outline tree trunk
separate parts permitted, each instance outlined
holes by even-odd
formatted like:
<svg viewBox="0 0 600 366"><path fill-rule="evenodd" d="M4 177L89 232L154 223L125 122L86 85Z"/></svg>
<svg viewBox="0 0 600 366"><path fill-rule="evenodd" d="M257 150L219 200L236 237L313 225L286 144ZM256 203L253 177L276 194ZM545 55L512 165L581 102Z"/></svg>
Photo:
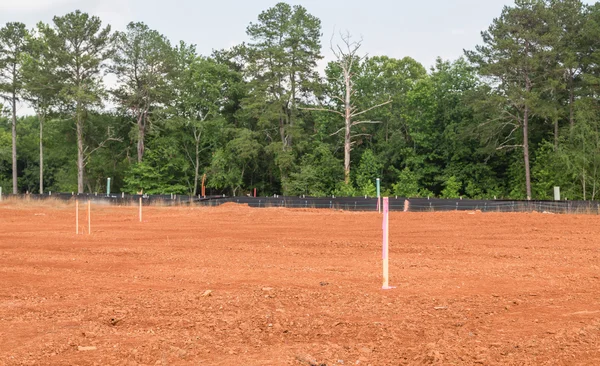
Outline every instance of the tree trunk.
<svg viewBox="0 0 600 366"><path fill-rule="evenodd" d="M570 126L571 130L574 126L574 94L573 77L572 73L570 73L569 78L569 109L570 117L569 115Z"/></svg>
<svg viewBox="0 0 600 366"><path fill-rule="evenodd" d="M532 200L531 186L531 182L530 161L529 152L528 129L529 108L530 107L526 106L524 111L523 120L523 143L524 157L526 181L526 188L527 200Z"/></svg>
<svg viewBox="0 0 600 366"><path fill-rule="evenodd" d="M592 193L591 200L593 201L595 200L596 192L597 173L597 168L595 164L594 167L593 180L592 189Z"/></svg>
<svg viewBox="0 0 600 366"><path fill-rule="evenodd" d="M194 195L197 195L198 188L199 174L199 144L200 140L199 138L195 136L195 168L194 189Z"/></svg>
<svg viewBox="0 0 600 366"><path fill-rule="evenodd" d="M142 162L145 149L144 141L145 137L145 128L144 113L142 113L138 118L137 124L138 126L138 136L137 147L138 163Z"/></svg>
<svg viewBox="0 0 600 366"><path fill-rule="evenodd" d="M350 183L350 163L351 141L351 113L352 113L350 100L351 96L351 89L350 70L344 70L345 88L345 128L344 155L344 161L345 183L348 184Z"/></svg>
<svg viewBox="0 0 600 366"><path fill-rule="evenodd" d="M585 201L587 196L586 187L586 161L585 156L586 158L585 141L585 137L586 136L582 135L582 149L583 155L582 153L583 158L582 171L582 180L583 200Z"/></svg>
<svg viewBox="0 0 600 366"><path fill-rule="evenodd" d="M287 145L285 133L285 128L284 124L283 111L280 111L279 124L279 130L282 143L284 152L286 149Z"/></svg>
<svg viewBox="0 0 600 366"><path fill-rule="evenodd" d="M77 178L78 186L78 193L83 193L84 189L84 166L85 168L84 159L84 155L83 132L83 120L81 115L81 111L77 108L76 124L77 134L78 159L77 162L78 174Z"/></svg>
<svg viewBox="0 0 600 366"><path fill-rule="evenodd" d="M554 150L556 151L558 150L559 138L559 122L558 117L555 117L554 124Z"/></svg>
<svg viewBox="0 0 600 366"><path fill-rule="evenodd" d="M291 148L292 144L293 133L294 125L294 115L296 108L295 100L296 96L296 87L295 72L293 72L291 76L291 89L292 95L291 108L289 116L289 126L287 142L289 147ZM293 67L295 67L295 64L293 64Z"/></svg>
<svg viewBox="0 0 600 366"><path fill-rule="evenodd" d="M44 115L38 113L38 117L40 125L39 128L39 152L40 156L39 167L39 194L43 194L44 190L44 181L43 176L44 166L43 143L43 131L44 119Z"/></svg>
<svg viewBox="0 0 600 366"><path fill-rule="evenodd" d="M16 126L17 122L16 111L16 96L13 92L12 101L12 167L13 189L13 194L18 194L17 169L17 139Z"/></svg>
<svg viewBox="0 0 600 366"><path fill-rule="evenodd" d="M586 183L585 166L582 170L582 181L583 197L584 202L586 199Z"/></svg>

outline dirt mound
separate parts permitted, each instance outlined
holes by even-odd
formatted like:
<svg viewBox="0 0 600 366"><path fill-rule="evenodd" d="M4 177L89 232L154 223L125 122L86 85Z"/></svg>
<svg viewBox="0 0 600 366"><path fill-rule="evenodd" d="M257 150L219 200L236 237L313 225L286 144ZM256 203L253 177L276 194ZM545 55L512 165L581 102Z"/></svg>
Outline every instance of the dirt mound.
<svg viewBox="0 0 600 366"><path fill-rule="evenodd" d="M215 209L226 211L245 211L253 209L247 205L249 204L243 204L232 202L227 202L214 207L216 208Z"/></svg>

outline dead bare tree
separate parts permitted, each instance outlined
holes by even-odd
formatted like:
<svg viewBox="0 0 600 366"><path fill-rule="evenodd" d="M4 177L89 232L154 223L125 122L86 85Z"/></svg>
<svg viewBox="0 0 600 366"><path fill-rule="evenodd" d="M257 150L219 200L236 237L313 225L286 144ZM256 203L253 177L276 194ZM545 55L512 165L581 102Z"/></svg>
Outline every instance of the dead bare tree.
<svg viewBox="0 0 600 366"><path fill-rule="evenodd" d="M343 96L331 95L330 98L340 101L343 106L343 110L339 111L333 107L301 108L305 110L324 111L334 113L343 117L344 121L344 126L330 136L344 132L344 161L345 181L346 185L350 183L350 154L356 138L367 134L352 134L353 127L363 124L376 124L382 121L362 120L356 118L384 105L391 103L391 98L386 101L361 110L353 103L353 98L356 92L355 85L355 80L356 74L354 70L358 65L366 59L367 55L359 56L359 50L362 44L362 40L353 42L351 34L347 33L340 33L341 44L333 45L333 36L331 42L331 49L336 59L334 62L338 64L342 72L340 77L340 81L343 86Z"/></svg>

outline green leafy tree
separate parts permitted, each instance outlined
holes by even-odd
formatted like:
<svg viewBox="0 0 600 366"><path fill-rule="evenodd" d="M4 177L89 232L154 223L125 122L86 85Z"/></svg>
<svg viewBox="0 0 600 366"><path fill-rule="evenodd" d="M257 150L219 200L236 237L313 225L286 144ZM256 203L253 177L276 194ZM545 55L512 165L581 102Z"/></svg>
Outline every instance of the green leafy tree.
<svg viewBox="0 0 600 366"><path fill-rule="evenodd" d="M143 159L145 148L144 141L155 109L163 107L167 104L169 95L168 90L169 81L167 77L173 67L172 49L166 37L156 31L151 29L145 24L130 22L127 27L126 32L116 32L116 51L109 70L117 76L119 86L111 91L122 111L133 118L137 127L137 160L139 164Z"/></svg>
<svg viewBox="0 0 600 366"><path fill-rule="evenodd" d="M77 134L77 192L82 193L84 189L84 172L86 164L86 152L92 151L86 145L84 136L86 117L92 107L101 106L104 89L101 78L101 71L105 66L107 60L113 55L113 43L114 37L110 35L111 26L102 27L101 18L77 11L53 19L53 27L45 29L45 35L48 41L52 53L57 60L58 74L62 87L60 95L65 107L72 112L75 121ZM104 141L111 140L110 136Z"/></svg>
<svg viewBox="0 0 600 366"><path fill-rule="evenodd" d="M171 193L182 194L189 192L187 186L181 182L182 173L189 168L189 164L177 149L177 141L172 137L159 137L152 140L146 154L146 158L141 163L133 164L124 179L125 186L124 190L129 193L136 193L142 191L148 194L162 194Z"/></svg>
<svg viewBox="0 0 600 366"><path fill-rule="evenodd" d="M374 182L380 177L381 165L377 160L375 156L371 150L367 148L361 157L360 163L356 171L356 177L355 181L359 190L363 195L372 196L376 196L376 187Z"/></svg>
<svg viewBox="0 0 600 366"><path fill-rule="evenodd" d="M397 183L393 184L393 194L397 196L408 198L415 198L420 196L419 189L418 176L407 167L400 172Z"/></svg>
<svg viewBox="0 0 600 366"><path fill-rule="evenodd" d="M5 111L4 107L0 102L0 187L8 187L10 184L10 179L7 178L10 176L11 164L11 155L12 151L11 146L11 135L8 129L4 128L8 126L8 120L4 117Z"/></svg>
<svg viewBox="0 0 600 366"><path fill-rule="evenodd" d="M58 103L58 95L61 89L60 80L57 74L57 59L50 51L48 40L46 37L48 26L43 23L39 23L29 39L29 52L23 56L23 97L32 107L37 115L39 126L39 193L44 193L44 123L49 114Z"/></svg>
<svg viewBox="0 0 600 366"><path fill-rule="evenodd" d="M462 187L461 183L455 176L451 176L446 180L444 190L443 188L441 197L444 198L459 198L460 196L460 191Z"/></svg>
<svg viewBox="0 0 600 366"><path fill-rule="evenodd" d="M244 186L244 178L253 170L257 168L257 159L262 151L262 147L256 139L256 134L247 129L233 129L229 131L232 137L226 145L215 152L209 170L208 186L218 189L230 189L234 197Z"/></svg>
<svg viewBox="0 0 600 366"><path fill-rule="evenodd" d="M346 181L342 181L337 184L335 191L334 189L334 195L338 197L354 197L361 193L359 193L354 186L351 181L348 183L344 182Z"/></svg>
<svg viewBox="0 0 600 366"><path fill-rule="evenodd" d="M317 63L321 58L321 21L313 16L302 6L291 6L285 3L279 3L260 14L257 23L251 23L246 30L251 40L245 51L247 67L246 74L251 80L250 94L244 104L259 120L262 126L271 129L275 124L284 151L293 145L293 135L297 134L298 102L310 96L311 87L318 81Z"/></svg>
<svg viewBox="0 0 600 366"><path fill-rule="evenodd" d="M28 40L28 31L23 23L14 22L10 22L0 29L0 98L10 103L12 124L12 180L13 194L17 194L18 190L17 149L17 103L22 91L22 60L28 49L27 38Z"/></svg>
<svg viewBox="0 0 600 366"><path fill-rule="evenodd" d="M357 97L361 99L361 105L368 106L373 100L382 101L391 96L392 102L384 107L373 110L371 119L383 122L379 125L363 125L361 132L370 134L373 138L365 138L362 146L372 149L384 165L381 175L382 183L390 185L396 182L398 175L398 167L406 165L408 160L414 157L414 145L411 136L411 119L409 115L414 107L409 104L409 95L421 81L428 78L426 70L421 64L409 57L398 59L382 56L367 58L360 76Z"/></svg>
<svg viewBox="0 0 600 366"><path fill-rule="evenodd" d="M538 82L546 76L543 71L546 67L546 42L545 38L548 34L548 13L543 0L517 0L514 7L505 7L500 17L495 19L487 31L482 32L483 45L477 46L475 51L467 51L466 53L470 61L476 65L480 75L491 79L493 83L492 96L488 101L497 105L501 102L503 106L498 111L498 115L487 123L491 133L503 136L497 148L522 148L525 174L526 195L528 200L532 198L530 160L530 123L539 98Z"/></svg>
<svg viewBox="0 0 600 366"><path fill-rule="evenodd" d="M175 95L171 107L167 112L170 116L170 123L175 123L181 126L185 135L181 136L182 148L194 169L193 188L192 193L197 195L201 164L209 165L210 161L203 160L202 155L217 148L220 131L225 125L225 119L220 112L229 105L231 92L241 81L241 74L232 70L226 65L211 58L202 57L196 55L195 47L186 45L182 42L176 50L176 66L174 70L173 84Z"/></svg>
<svg viewBox="0 0 600 366"><path fill-rule="evenodd" d="M290 175L289 186L286 191L293 195L325 196L333 194L337 183L343 179L343 170L339 161L333 154L328 146L322 143L316 143L311 152L303 155L298 172L294 172Z"/></svg>

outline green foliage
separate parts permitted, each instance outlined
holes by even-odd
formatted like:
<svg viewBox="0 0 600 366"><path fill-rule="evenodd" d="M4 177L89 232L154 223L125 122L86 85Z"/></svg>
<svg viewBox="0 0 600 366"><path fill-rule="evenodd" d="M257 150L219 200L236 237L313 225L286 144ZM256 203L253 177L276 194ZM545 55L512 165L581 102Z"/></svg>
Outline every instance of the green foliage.
<svg viewBox="0 0 600 366"><path fill-rule="evenodd" d="M533 187L534 194L537 199L548 200L553 199L553 187L561 185L557 174L560 170L562 165L559 156L556 152L552 143L546 142L541 144L536 153L534 168L532 174L534 182Z"/></svg>
<svg viewBox="0 0 600 366"><path fill-rule="evenodd" d="M250 95L243 100L244 112L248 116L256 119L262 128L277 129L277 138L285 148L293 147L293 142L300 132L298 111L296 107L298 101L309 96L317 83L319 76L316 70L317 63L321 58L321 21L312 15L303 7L299 5L294 6L281 2L259 14L257 23L251 23L246 30L252 42L238 49L247 66L244 73L250 80ZM286 169L281 167L285 175Z"/></svg>
<svg viewBox="0 0 600 366"><path fill-rule="evenodd" d="M143 23L130 23L124 31L113 34L100 18L78 11L55 17L50 25L40 23L30 31L22 23L7 23L0 31L0 96L5 104L0 119L0 185L9 193L12 178L11 103L17 99L31 107L36 114L16 120L18 191L38 192L42 167L46 190L104 192L107 177L112 177L113 191L157 193L199 193L199 180L206 173L208 194L246 194L256 187L261 194L325 196L375 196L375 178L381 178L383 194L414 197L526 198L551 199L556 185L568 199L599 199L600 180L600 104L597 100L600 70L600 4L586 5L579 1L518 0L504 9L483 34L481 45L455 61L438 59L429 70L410 57L394 58L385 55L361 58L359 53L328 64L321 79L317 65L322 57L320 20L303 7L279 3L261 13L247 28L248 43L200 56L193 45L170 40ZM322 108L343 112L345 89L342 61L352 62L350 69L354 89L350 103L359 123L351 126L350 184L344 184L345 136L336 132L343 126L344 114L322 112ZM104 90L106 70L118 79L109 94ZM369 109L390 99L392 103ZM106 106L117 106L109 113Z"/></svg>
<svg viewBox="0 0 600 366"><path fill-rule="evenodd" d="M361 194L356 190L351 182L347 184L343 181L342 181L337 184L337 185L334 191L334 195L337 197L353 197Z"/></svg>
<svg viewBox="0 0 600 366"><path fill-rule="evenodd" d="M247 129L232 129L230 132L233 138L222 148L218 149L214 154L211 164L208 170L209 175L208 186L219 189L228 189L235 196L240 189L242 189L246 178L251 172L257 168L257 159L262 150L262 146L257 142L255 133Z"/></svg>
<svg viewBox="0 0 600 366"><path fill-rule="evenodd" d="M376 197L377 195L376 184L370 181L368 181L360 187L360 194L363 195L370 197Z"/></svg>
<svg viewBox="0 0 600 366"><path fill-rule="evenodd" d="M376 179L380 177L381 165L377 160L371 149L367 149L361 156L360 163L355 173L356 178L355 179L358 189L361 195L366 195L371 197L376 196Z"/></svg>
<svg viewBox="0 0 600 366"><path fill-rule="evenodd" d="M293 195L326 196L334 194L334 188L337 182L343 180L343 168L341 162L333 154L327 145L318 142L311 153L305 154L302 158L298 172L291 173L288 183L288 194Z"/></svg>
<svg viewBox="0 0 600 366"><path fill-rule="evenodd" d="M11 135L7 128L8 124L7 120L0 116L0 186L3 187L3 193L9 193L9 189L11 186L10 179L11 173ZM1 104L0 107L1 110Z"/></svg>
<svg viewBox="0 0 600 366"><path fill-rule="evenodd" d="M445 198L449 199L458 198L460 197L460 191L462 187L462 183L454 176L451 176L451 177L447 179L444 185L444 189L442 191L441 198Z"/></svg>
<svg viewBox="0 0 600 366"><path fill-rule="evenodd" d="M133 164L124 177L125 182L124 191L128 193L136 193L142 191L148 194L162 194L175 193L180 194L189 193L188 187L180 182L182 181L178 178L189 168L189 164L179 152L176 147L176 141L168 138L158 138L150 144L146 154L146 159L140 163Z"/></svg>
<svg viewBox="0 0 600 366"><path fill-rule="evenodd" d="M400 197L413 198L420 197L418 178L418 176L407 167L399 173L399 175L397 183L393 184L393 194Z"/></svg>

